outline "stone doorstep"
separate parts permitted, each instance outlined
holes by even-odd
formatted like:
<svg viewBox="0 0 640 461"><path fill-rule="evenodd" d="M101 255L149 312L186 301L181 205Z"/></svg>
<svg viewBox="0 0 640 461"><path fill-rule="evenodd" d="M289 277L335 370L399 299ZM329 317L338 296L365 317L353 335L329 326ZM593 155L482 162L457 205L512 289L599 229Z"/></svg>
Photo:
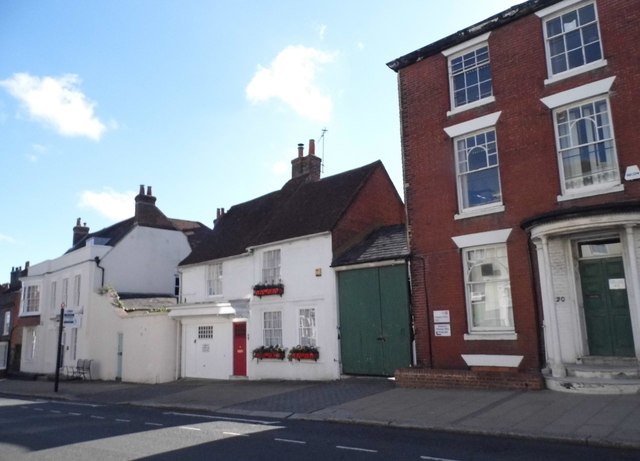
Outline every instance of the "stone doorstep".
<svg viewBox="0 0 640 461"><path fill-rule="evenodd" d="M636 379L640 379L640 369L637 365L633 366L599 365L569 364L565 366L568 376L574 378L598 378L610 380Z"/></svg>
<svg viewBox="0 0 640 461"><path fill-rule="evenodd" d="M606 394L610 395L617 394L636 394L640 393L640 379L611 379L596 377L586 378L588 377L565 377L561 378L546 376L545 381L548 388L555 391L585 394Z"/></svg>

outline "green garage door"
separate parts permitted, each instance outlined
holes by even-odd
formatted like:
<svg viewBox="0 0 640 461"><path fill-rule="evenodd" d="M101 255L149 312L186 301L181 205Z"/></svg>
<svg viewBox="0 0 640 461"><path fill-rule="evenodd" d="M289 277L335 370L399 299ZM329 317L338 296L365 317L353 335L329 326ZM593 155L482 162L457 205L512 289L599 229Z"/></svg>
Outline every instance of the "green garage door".
<svg viewBox="0 0 640 461"><path fill-rule="evenodd" d="M406 367L411 364L411 344L408 283L406 264L373 268L344 271L338 273L340 321L340 334L343 374L392 376L396 368Z"/></svg>

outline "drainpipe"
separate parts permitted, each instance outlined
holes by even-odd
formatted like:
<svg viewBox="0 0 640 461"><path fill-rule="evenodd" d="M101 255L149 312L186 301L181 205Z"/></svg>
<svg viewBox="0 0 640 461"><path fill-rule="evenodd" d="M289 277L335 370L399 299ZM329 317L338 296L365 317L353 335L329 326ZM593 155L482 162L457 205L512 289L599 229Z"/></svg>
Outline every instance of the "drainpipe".
<svg viewBox="0 0 640 461"><path fill-rule="evenodd" d="M104 287L105 271L104 267L100 266L100 258L96 256L94 259L94 263L95 262L97 267L102 270L101 283L101 288L103 288Z"/></svg>
<svg viewBox="0 0 640 461"><path fill-rule="evenodd" d="M426 326L427 330L428 352L429 359L428 368L433 368L432 332L431 315L431 308L430 304L426 276L426 268L427 264L425 256L420 255L412 255L411 259L421 261L422 271L423 287L425 295L426 313ZM413 312L413 305L412 310Z"/></svg>

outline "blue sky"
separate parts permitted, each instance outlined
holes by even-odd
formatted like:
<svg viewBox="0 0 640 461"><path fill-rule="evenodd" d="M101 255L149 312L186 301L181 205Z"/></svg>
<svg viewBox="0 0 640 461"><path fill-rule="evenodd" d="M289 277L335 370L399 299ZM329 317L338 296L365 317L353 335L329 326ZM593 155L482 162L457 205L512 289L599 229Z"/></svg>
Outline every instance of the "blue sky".
<svg viewBox="0 0 640 461"><path fill-rule="evenodd" d="M410 0L398 1L368 0L310 2L287 0L188 0L4 0L0 2L0 149L2 212L0 216L0 283L8 281L11 267L37 263L60 256L71 246L72 229L79 216L93 232L133 215L134 198L140 184L151 185L159 208L169 217L199 221L211 227L217 208L232 206L280 188L290 176L290 160L296 156L297 143L319 138L326 128L324 142L317 142L317 154L324 156L324 177L381 159L402 195L402 175L396 74L385 66L388 62L517 4L519 0Z"/></svg>

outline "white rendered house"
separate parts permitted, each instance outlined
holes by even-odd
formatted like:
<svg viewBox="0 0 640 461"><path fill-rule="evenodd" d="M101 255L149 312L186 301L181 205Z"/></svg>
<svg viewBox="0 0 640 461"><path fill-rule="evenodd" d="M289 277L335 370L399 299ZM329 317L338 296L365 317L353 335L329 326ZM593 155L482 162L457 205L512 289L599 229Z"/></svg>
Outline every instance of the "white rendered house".
<svg viewBox="0 0 640 461"><path fill-rule="evenodd" d="M404 222L404 206L380 161L320 180L320 159L315 156L312 140L308 155L303 157L303 146L298 145L298 157L292 161L292 178L279 190L219 212L213 231L179 266L181 291L179 303L168 314L180 323L180 376L219 379L229 378L323 380L339 379L342 371L340 352L336 273L331 266L333 259L379 226ZM301 354L289 357L291 351L297 348L316 351L317 355Z"/></svg>
<svg viewBox="0 0 640 461"><path fill-rule="evenodd" d="M56 369L61 307L65 309L62 338L63 366L74 365L78 359L92 359L92 379L155 383L172 380L176 378L175 324L167 316L168 308L175 303L175 267L191 250L191 245L206 227L199 223L167 218L155 205L156 198L142 186L135 202L135 216L94 233L78 221L74 231L73 247L61 257L30 266L27 277L22 278L23 292L20 317L38 319L37 325L24 328L21 371L39 374L54 374Z"/></svg>

